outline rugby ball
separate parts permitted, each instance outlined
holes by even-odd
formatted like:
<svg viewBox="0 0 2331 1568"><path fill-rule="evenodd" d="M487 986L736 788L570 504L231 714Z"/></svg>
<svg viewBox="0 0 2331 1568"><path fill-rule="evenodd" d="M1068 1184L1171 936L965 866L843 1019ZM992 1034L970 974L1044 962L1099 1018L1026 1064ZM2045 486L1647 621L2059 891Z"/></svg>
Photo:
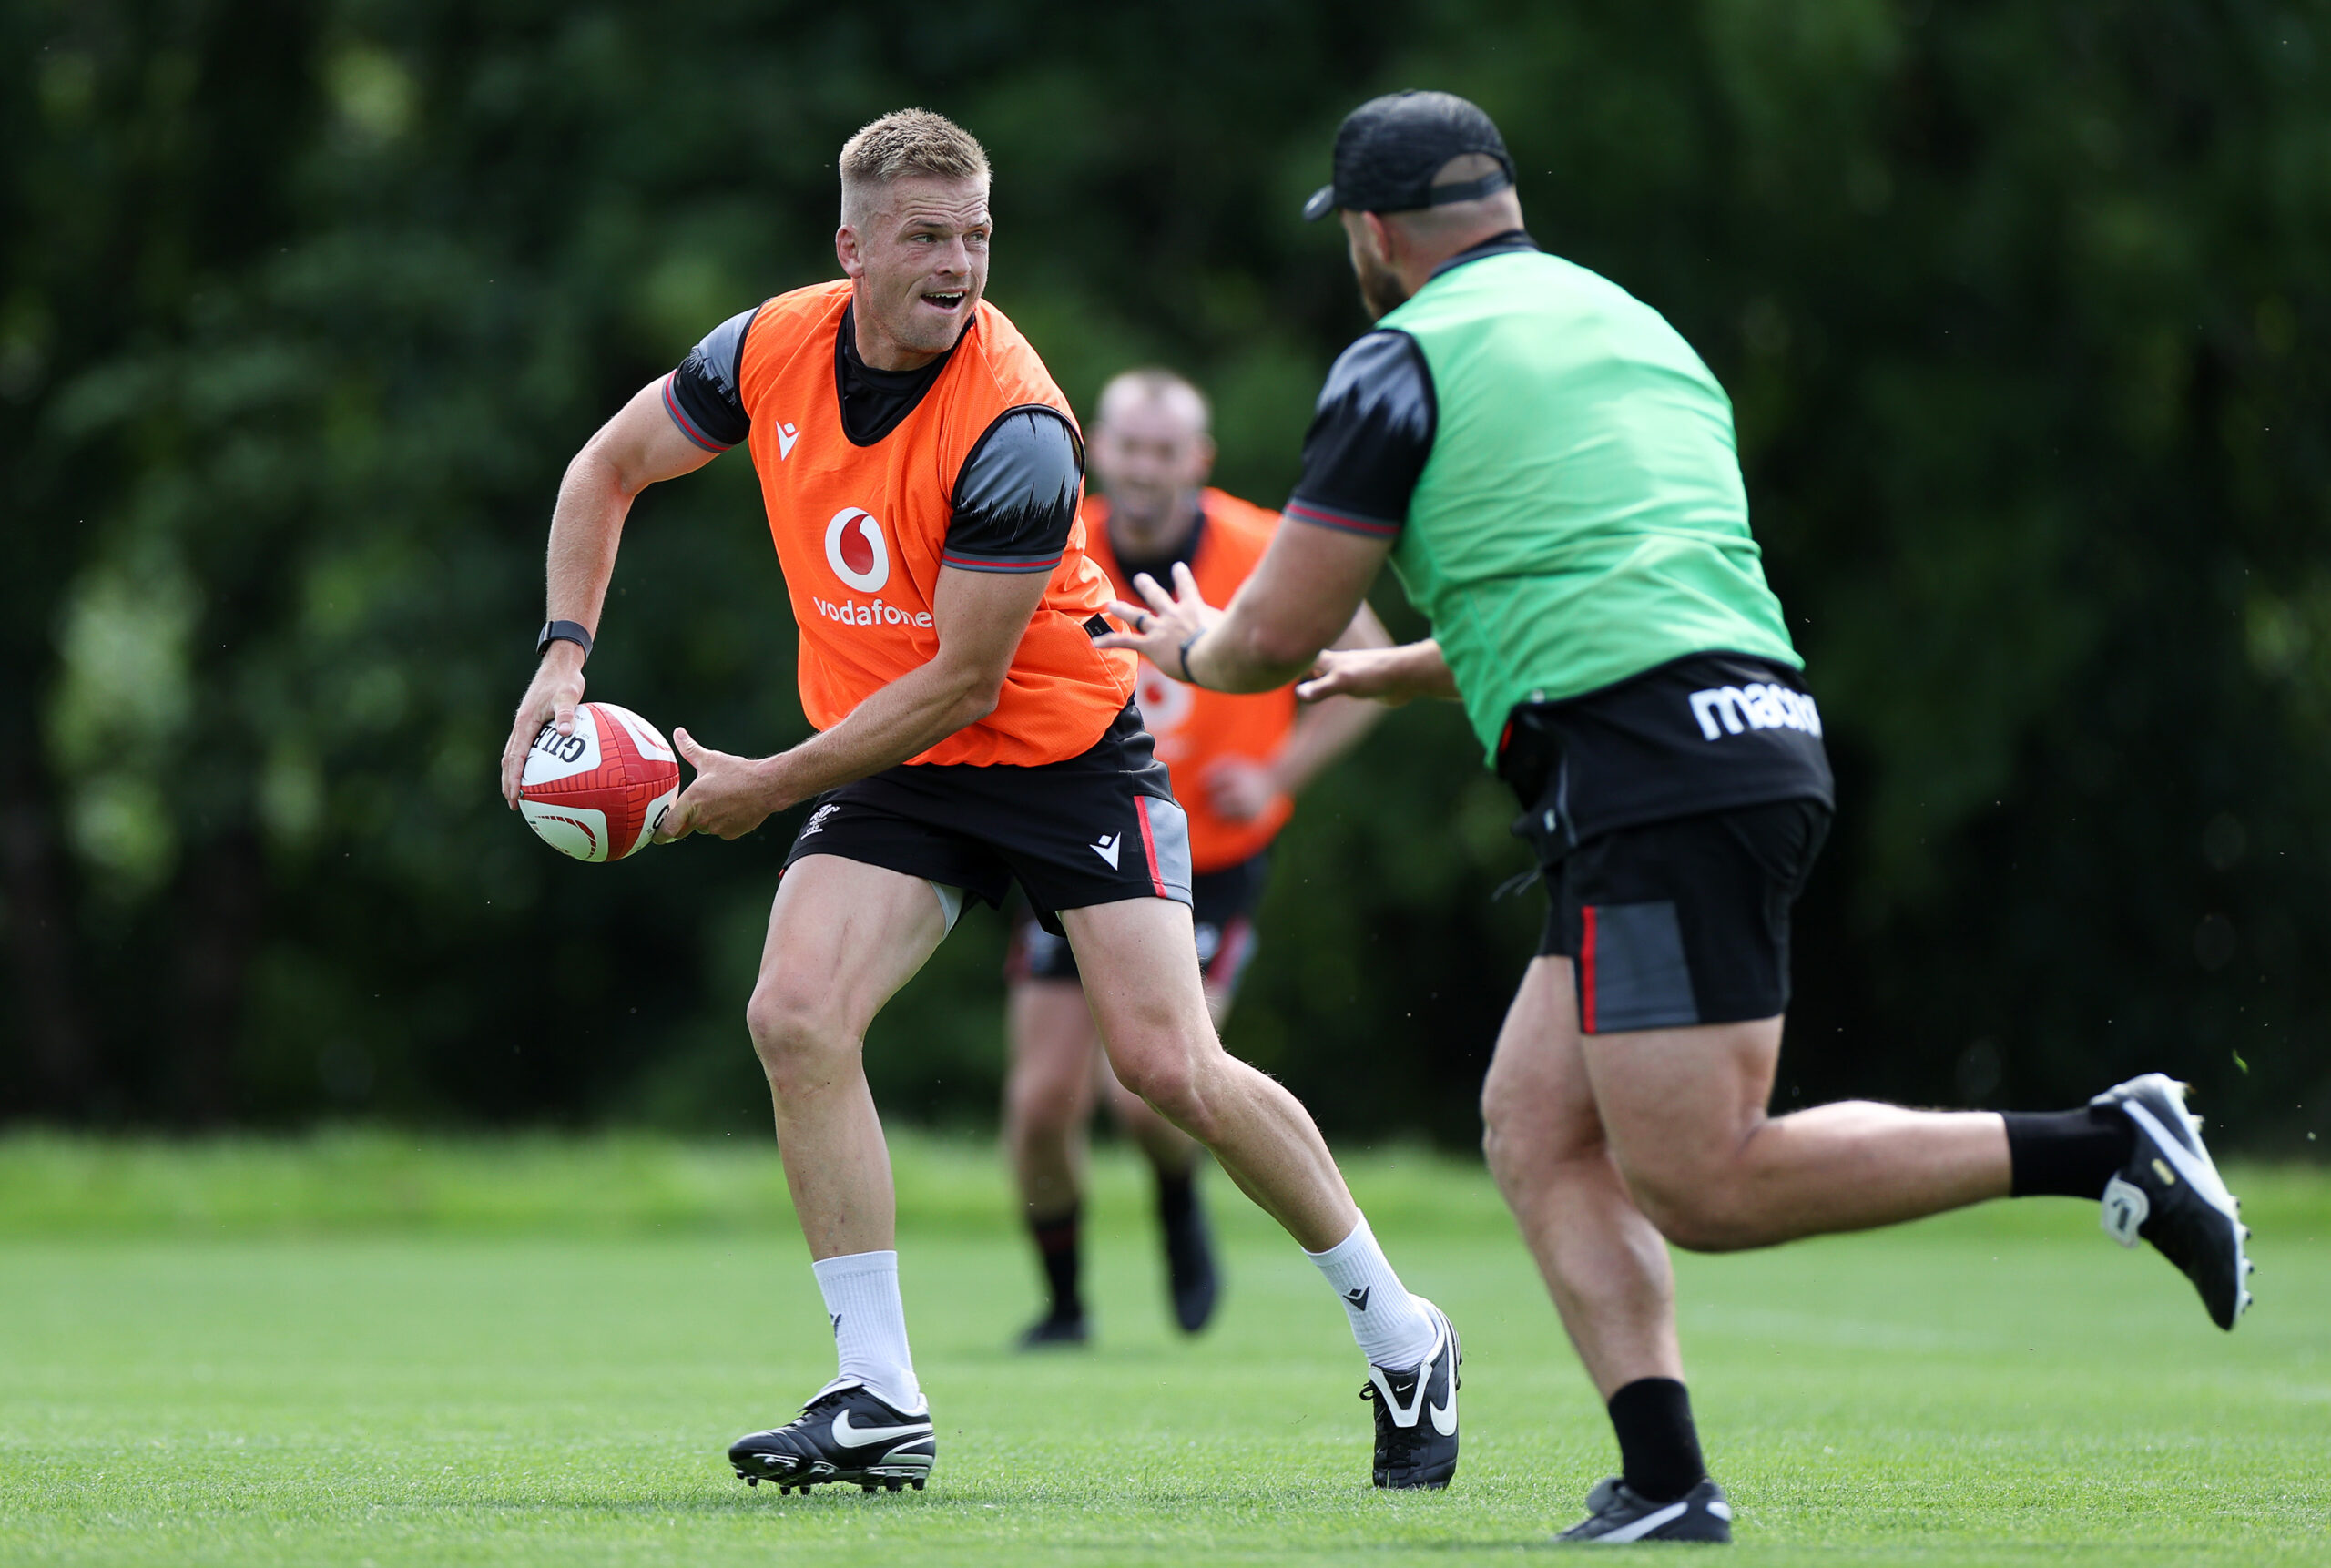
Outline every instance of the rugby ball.
<svg viewBox="0 0 2331 1568"><path fill-rule="evenodd" d="M527 754L522 777L519 809L535 833L554 849L580 861L601 862L624 859L648 842L680 793L679 766L663 734L635 713L611 703L594 701L578 706L573 734L561 735L552 724L542 728Z"/></svg>

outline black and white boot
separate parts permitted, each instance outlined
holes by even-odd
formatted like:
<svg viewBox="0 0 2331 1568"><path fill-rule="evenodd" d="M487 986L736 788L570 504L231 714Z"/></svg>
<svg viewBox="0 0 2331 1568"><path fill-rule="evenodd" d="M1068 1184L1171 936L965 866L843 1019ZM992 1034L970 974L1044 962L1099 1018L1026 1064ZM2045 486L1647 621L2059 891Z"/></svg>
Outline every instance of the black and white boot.
<svg viewBox="0 0 2331 1568"><path fill-rule="evenodd" d="M1416 1368L1400 1372L1373 1366L1359 1396L1375 1406L1374 1485L1385 1489L1444 1488L1453 1477L1459 1456L1458 1390L1461 1385L1461 1348L1452 1325L1438 1308L1420 1296L1413 1298L1435 1325L1436 1336L1432 1349Z"/></svg>
<svg viewBox="0 0 2331 1568"><path fill-rule="evenodd" d="M2135 1134L2135 1147L2128 1165L2108 1183L2102 1197L2102 1228L2126 1248L2146 1240L2193 1280L2214 1324L2230 1331L2252 1302L2247 1282L2252 1268L2243 1247L2250 1231L2239 1219L2239 1201L2228 1192L2201 1137L2201 1122L2184 1108L2185 1085L2157 1073L2139 1076L2093 1097L2092 1106L2116 1108L2129 1119Z"/></svg>
<svg viewBox="0 0 2331 1568"><path fill-rule="evenodd" d="M825 1483L856 1483L869 1492L880 1486L896 1492L904 1485L922 1491L935 1461L935 1431L929 1413L911 1414L900 1410L855 1382L820 1390L795 1420L779 1428L748 1434L730 1444L728 1457L738 1476L751 1485L773 1480L783 1492Z"/></svg>
<svg viewBox="0 0 2331 1568"><path fill-rule="evenodd" d="M1732 1511L1720 1487L1712 1480L1703 1480L1682 1498L1663 1503L1645 1499L1628 1488L1620 1477L1609 1477L1597 1484L1587 1498L1588 1517L1557 1537L1562 1543L1613 1545L1645 1541L1724 1543L1731 1542Z"/></svg>

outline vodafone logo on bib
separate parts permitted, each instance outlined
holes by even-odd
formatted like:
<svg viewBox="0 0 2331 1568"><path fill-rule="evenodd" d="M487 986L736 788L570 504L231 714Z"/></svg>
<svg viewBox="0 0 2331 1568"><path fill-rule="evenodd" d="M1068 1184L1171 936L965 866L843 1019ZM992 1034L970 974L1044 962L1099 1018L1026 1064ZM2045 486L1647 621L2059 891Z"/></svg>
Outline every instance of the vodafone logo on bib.
<svg viewBox="0 0 2331 1568"><path fill-rule="evenodd" d="M864 593L879 592L888 583L891 555L880 522L862 508L848 505L832 515L825 533L825 553L830 568L847 586Z"/></svg>
<svg viewBox="0 0 2331 1568"><path fill-rule="evenodd" d="M849 587L867 596L878 596L890 581L891 565L889 544L880 522L861 507L845 506L830 518L824 534L825 556L832 572ZM932 613L893 605L878 596L866 599L844 597L837 602L811 596L809 601L819 617L840 625L875 628L894 627L930 630L935 626ZM911 600L918 596L911 577L902 583L901 593Z"/></svg>

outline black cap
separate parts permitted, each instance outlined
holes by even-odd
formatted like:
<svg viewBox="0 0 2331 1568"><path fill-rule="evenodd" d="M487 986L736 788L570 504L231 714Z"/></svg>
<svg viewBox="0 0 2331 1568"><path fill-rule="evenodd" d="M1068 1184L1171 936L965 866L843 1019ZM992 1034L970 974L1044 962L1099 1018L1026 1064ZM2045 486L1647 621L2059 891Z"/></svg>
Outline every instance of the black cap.
<svg viewBox="0 0 2331 1568"><path fill-rule="evenodd" d="M1488 115L1471 101L1442 92L1410 90L1373 98L1347 115L1339 130L1333 151L1332 183L1316 191L1304 206L1303 218L1314 221L1339 209L1389 214L1477 199L1514 184L1513 165L1496 127ZM1433 178L1450 160L1471 153L1493 157L1501 169L1476 179L1434 188Z"/></svg>

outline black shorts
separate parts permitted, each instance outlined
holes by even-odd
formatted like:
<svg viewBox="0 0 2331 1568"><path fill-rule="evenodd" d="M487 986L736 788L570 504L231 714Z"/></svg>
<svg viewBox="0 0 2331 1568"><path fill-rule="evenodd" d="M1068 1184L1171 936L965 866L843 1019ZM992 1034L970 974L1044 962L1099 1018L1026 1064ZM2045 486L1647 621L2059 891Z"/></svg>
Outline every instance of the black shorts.
<svg viewBox="0 0 2331 1568"><path fill-rule="evenodd" d="M1552 901L1537 952L1573 958L1581 1026L1589 1034L1688 1026L1775 1017L1787 1007L1790 913L1827 835L1835 794L1817 708L1796 668L1761 657L1716 651L1688 655L1575 697L1516 705L1501 739L1497 767L1524 809L1513 830L1533 846Z"/></svg>
<svg viewBox="0 0 2331 1568"><path fill-rule="evenodd" d="M1582 1030L1589 1034L1672 1028L1767 1018L1786 1012L1788 1000L1791 906L1801 892L1827 832L1831 813L1824 801L1799 798L1616 829L1579 844L1542 869L1552 901L1537 953L1572 958Z"/></svg>
<svg viewBox="0 0 2331 1568"><path fill-rule="evenodd" d="M1192 901L1187 823L1135 707L1129 703L1094 748L1074 759L1036 766L942 764L900 765L819 796L788 854L787 867L810 855L836 855L951 886L1000 908L1017 880L1045 931L1058 933L1057 911L1147 897Z"/></svg>
<svg viewBox="0 0 2331 1568"><path fill-rule="evenodd" d="M1257 948L1254 918L1267 883L1268 851L1216 871L1198 873L1192 879L1193 919L1201 972L1209 984L1233 996ZM1081 979L1073 952L1064 939L1044 930L1025 914L1017 923L1004 970L1009 981L1041 980L1077 982Z"/></svg>

